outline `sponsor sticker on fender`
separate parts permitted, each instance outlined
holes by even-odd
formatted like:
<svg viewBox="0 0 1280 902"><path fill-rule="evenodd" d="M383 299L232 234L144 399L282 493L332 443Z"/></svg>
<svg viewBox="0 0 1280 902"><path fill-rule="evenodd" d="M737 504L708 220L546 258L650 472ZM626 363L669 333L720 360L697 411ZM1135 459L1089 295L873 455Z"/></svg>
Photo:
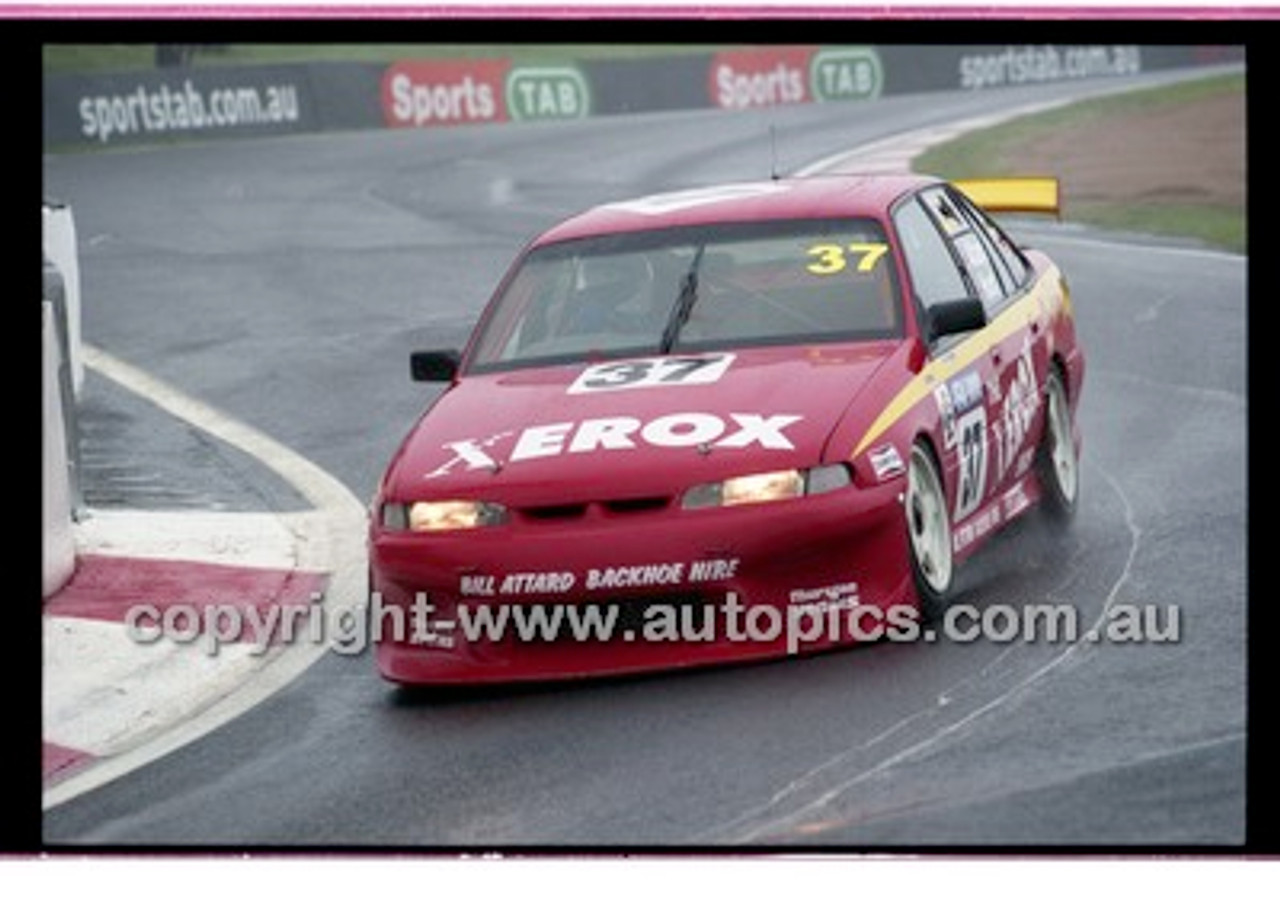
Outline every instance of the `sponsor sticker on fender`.
<svg viewBox="0 0 1280 902"><path fill-rule="evenodd" d="M907 470L897 448L890 443L870 451L869 458L872 467L878 481L883 482L903 474Z"/></svg>

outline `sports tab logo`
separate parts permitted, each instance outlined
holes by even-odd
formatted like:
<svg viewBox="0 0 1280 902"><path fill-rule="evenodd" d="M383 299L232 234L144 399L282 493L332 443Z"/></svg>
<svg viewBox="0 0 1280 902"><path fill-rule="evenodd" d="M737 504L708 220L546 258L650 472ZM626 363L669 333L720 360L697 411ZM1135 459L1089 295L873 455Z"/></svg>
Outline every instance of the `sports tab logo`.
<svg viewBox="0 0 1280 902"><path fill-rule="evenodd" d="M876 50L868 47L840 47L824 48L794 46L725 51L713 56L709 74L709 94L713 104L725 109L742 109L789 104L874 99L880 95L883 84L883 70Z"/></svg>
<svg viewBox="0 0 1280 902"><path fill-rule="evenodd" d="M809 102L808 67L815 48L807 47L781 47L720 52L714 56L709 73L709 90L712 103L724 109L741 109Z"/></svg>
<svg viewBox="0 0 1280 902"><path fill-rule="evenodd" d="M391 127L426 127L528 120L564 120L585 118L591 112L591 94L587 80L576 66L515 67L506 59L485 60L419 60L394 63L384 74L382 85L383 120Z"/></svg>
<svg viewBox="0 0 1280 902"><path fill-rule="evenodd" d="M504 93L504 84L509 65L507 60L418 60L396 62L385 71L382 82L382 104L384 120L389 127L429 127L507 121L508 115Z"/></svg>

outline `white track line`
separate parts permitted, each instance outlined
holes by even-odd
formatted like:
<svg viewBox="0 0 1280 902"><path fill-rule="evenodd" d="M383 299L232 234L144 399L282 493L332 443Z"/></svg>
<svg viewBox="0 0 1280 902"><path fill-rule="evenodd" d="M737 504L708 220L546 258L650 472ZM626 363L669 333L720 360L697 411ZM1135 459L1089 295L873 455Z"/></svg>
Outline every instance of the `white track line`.
<svg viewBox="0 0 1280 902"><path fill-rule="evenodd" d="M91 345L83 346L85 365L205 433L245 452L276 473L315 506L311 511L278 515L279 521L296 537L297 569L330 573L325 605L330 617L339 609L361 610L366 604L365 508L344 485L310 461L270 437ZM259 671L193 717L165 731L143 745L103 760L84 772L56 784L43 794L44 811L133 771L205 735L260 703L295 679L326 652L328 644L302 641L286 645L262 665Z"/></svg>
<svg viewBox="0 0 1280 902"><path fill-rule="evenodd" d="M1083 638L1091 633L1100 633L1121 589L1129 580L1142 541L1142 531L1137 522L1132 506L1120 485L1110 474L1103 470L1102 476L1116 493L1124 509L1124 521L1130 535L1130 546L1122 571L1112 585L1093 625L1081 633L1081 638L1066 647L1064 651L999 695L922 739L844 780L838 782L815 799L788 811L779 812L729 841L736 844L753 842L794 824L827 806L854 787L897 765L928 751L976 721L997 710L1028 691L1059 668L1082 650L1094 649L1096 644ZM773 808L780 808L788 796L812 784L820 774L850 756L848 750L816 766L790 782L766 803L740 816L717 830L702 833L703 837L761 818ZM885 731L891 733L907 722L938 710L930 708L917 712ZM884 738L882 734L860 747L865 748Z"/></svg>

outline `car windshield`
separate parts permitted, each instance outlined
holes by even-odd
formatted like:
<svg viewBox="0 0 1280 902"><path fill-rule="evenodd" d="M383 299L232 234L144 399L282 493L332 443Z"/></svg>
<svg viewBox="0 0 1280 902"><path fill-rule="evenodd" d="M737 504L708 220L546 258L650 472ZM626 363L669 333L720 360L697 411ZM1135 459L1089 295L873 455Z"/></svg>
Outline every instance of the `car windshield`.
<svg viewBox="0 0 1280 902"><path fill-rule="evenodd" d="M568 241L534 248L515 267L484 320L471 367L480 371L642 354L757 345L885 338L901 333L901 310L891 253L881 226L870 219L792 221L655 230Z"/></svg>

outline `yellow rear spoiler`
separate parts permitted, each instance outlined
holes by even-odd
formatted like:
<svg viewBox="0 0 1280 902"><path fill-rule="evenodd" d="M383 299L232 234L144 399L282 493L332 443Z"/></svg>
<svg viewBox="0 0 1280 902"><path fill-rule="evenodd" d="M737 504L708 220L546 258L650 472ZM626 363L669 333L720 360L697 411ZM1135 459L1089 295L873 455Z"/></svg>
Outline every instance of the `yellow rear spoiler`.
<svg viewBox="0 0 1280 902"><path fill-rule="evenodd" d="M991 213L1015 212L1020 213L1043 213L1061 217L1061 201L1059 180L1054 177L997 177L956 180L952 183L978 206Z"/></svg>

